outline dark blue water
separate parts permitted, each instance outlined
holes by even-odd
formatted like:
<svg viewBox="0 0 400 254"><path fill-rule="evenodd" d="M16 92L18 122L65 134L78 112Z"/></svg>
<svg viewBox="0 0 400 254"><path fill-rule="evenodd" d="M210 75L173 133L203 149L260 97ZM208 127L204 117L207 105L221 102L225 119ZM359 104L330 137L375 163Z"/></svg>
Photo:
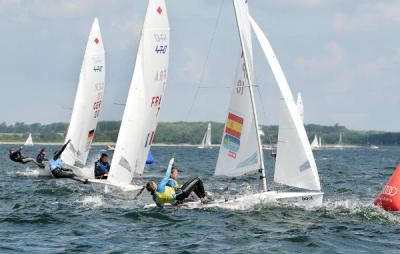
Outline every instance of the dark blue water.
<svg viewBox="0 0 400 254"><path fill-rule="evenodd" d="M173 210L143 209L143 203L134 201L131 196L106 193L100 188L77 183L67 179L55 179L36 176L34 171L9 161L6 154L8 146L1 146L0 153L0 253L69 253L78 252L101 253L149 253L153 252L188 253L348 253L400 253L400 215L386 212L370 205L392 173L400 157L400 147L385 147L378 150L360 149L330 150L315 151L322 185L325 195L323 207L310 210L294 207L274 205L250 207L246 210L230 210L221 208L203 209L177 209ZM176 152L176 161L181 170L182 182L186 179L199 175L203 178L207 189L216 196L224 195L223 188L228 184L222 179L214 179L212 175L219 149L205 150L187 148L155 147L152 151L157 163L146 170L146 176L137 183L142 183L151 178L158 179L172 154ZM256 176L239 178L230 184L231 195L257 191L259 180ZM101 152L102 147L94 147L91 160ZM271 170L273 161L266 155L267 167ZM56 147L47 147L52 151ZM25 153L34 153L33 149ZM273 172L269 171L270 180Z"/></svg>

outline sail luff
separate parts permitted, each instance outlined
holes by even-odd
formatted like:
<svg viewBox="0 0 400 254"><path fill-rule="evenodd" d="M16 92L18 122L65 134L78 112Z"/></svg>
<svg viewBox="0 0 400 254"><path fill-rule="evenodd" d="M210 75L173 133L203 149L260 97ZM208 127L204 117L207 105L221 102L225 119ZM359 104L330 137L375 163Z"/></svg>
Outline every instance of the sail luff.
<svg viewBox="0 0 400 254"><path fill-rule="evenodd" d="M236 22L238 30L244 57L244 61L246 66L246 73L247 73L246 77L248 81L249 85L249 89L252 108L253 115L256 134L257 138L259 158L260 158L260 170L262 175L263 191L267 191L268 189L266 180L264 160L263 154L262 143L261 138L259 132L259 126L256 108L253 90L253 78L252 53L247 47L244 40L240 22L241 18L238 15L243 15L246 20L246 24L241 24L243 25L250 26L250 23L248 23L249 11L248 13L247 1L245 2L242 0L233 0L235 12Z"/></svg>

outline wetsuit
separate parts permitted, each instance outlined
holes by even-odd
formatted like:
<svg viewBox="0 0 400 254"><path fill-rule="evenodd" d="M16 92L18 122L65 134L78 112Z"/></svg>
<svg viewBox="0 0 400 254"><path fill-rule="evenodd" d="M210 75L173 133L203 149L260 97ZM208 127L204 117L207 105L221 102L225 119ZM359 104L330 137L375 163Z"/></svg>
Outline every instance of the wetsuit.
<svg viewBox="0 0 400 254"><path fill-rule="evenodd" d="M15 151L10 154L9 153L9 157L12 161L24 164L31 162L32 162L38 165L34 158L24 157L21 152L22 148L21 148L16 151Z"/></svg>
<svg viewBox="0 0 400 254"><path fill-rule="evenodd" d="M62 164L61 155L68 145L70 141L68 141L54 156L49 162L49 164L51 172L55 178L69 178L86 183L88 181L79 178L69 169L62 168Z"/></svg>
<svg viewBox="0 0 400 254"><path fill-rule="evenodd" d="M95 178L100 179L107 179L107 175L110 169L110 164L107 162L102 162L100 158L99 160L95 162Z"/></svg>
<svg viewBox="0 0 400 254"><path fill-rule="evenodd" d="M175 200L180 201L182 201L189 197L192 192L193 192L201 199L206 197L206 193L205 192L203 183L201 179L197 177L185 183L177 190L176 191Z"/></svg>
<svg viewBox="0 0 400 254"><path fill-rule="evenodd" d="M49 158L47 158L45 153L39 153L36 158L36 160L37 162L42 164L43 163L49 160L47 159Z"/></svg>
<svg viewBox="0 0 400 254"><path fill-rule="evenodd" d="M40 164L40 166L38 167L44 168L45 166L45 162L48 162L48 158L47 158L45 153L39 153L36 158L36 162Z"/></svg>

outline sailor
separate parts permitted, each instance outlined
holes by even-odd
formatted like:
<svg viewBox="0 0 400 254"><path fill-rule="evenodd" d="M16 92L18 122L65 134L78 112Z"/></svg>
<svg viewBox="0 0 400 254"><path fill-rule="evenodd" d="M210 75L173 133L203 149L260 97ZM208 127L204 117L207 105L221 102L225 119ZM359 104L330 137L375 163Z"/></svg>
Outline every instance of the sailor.
<svg viewBox="0 0 400 254"><path fill-rule="evenodd" d="M40 164L41 164L42 167L46 166L43 164L48 161L47 154L46 155L46 150L45 148L41 148L40 152L39 153L36 158L36 162Z"/></svg>
<svg viewBox="0 0 400 254"><path fill-rule="evenodd" d="M167 185L170 179L172 167L168 167L166 174L158 185L153 181L149 181L146 185L146 189L151 193L153 200L159 208L163 208L163 205L167 203L174 205L181 203L187 198L189 197L193 191L200 199L202 203L208 203L208 199L204 189L204 186L202 182L198 177L193 179L186 183L180 188L175 190L173 187Z"/></svg>
<svg viewBox="0 0 400 254"><path fill-rule="evenodd" d="M61 155L68 145L69 144L71 140L68 140L66 144L64 144L62 148L59 150L55 152L53 157L49 162L51 172L55 178L71 178L71 179L85 183L89 182L88 181L87 179L82 179L78 177L73 173L71 169L66 169L62 167L62 164Z"/></svg>
<svg viewBox="0 0 400 254"><path fill-rule="evenodd" d="M173 166L171 170L171 174L169 180L168 178L167 186L169 186L175 189L180 189L181 185L179 184L177 180L179 176L178 166Z"/></svg>
<svg viewBox="0 0 400 254"><path fill-rule="evenodd" d="M26 157L22 155L22 151L23 147L20 147L20 149L16 150L12 148L9 149L9 157L12 161L17 162L23 164L25 164L31 162L37 165L37 166L41 166L41 164L36 162L36 161L34 158Z"/></svg>
<svg viewBox="0 0 400 254"><path fill-rule="evenodd" d="M106 153L102 153L100 157L100 159L95 162L95 178L98 179L107 179L110 168L110 165L108 161L108 156Z"/></svg>

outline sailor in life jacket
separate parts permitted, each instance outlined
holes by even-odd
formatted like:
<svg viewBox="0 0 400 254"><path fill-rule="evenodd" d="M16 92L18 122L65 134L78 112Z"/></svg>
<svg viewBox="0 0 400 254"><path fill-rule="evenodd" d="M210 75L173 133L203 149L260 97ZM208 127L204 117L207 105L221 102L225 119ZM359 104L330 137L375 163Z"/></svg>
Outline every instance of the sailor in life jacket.
<svg viewBox="0 0 400 254"><path fill-rule="evenodd" d="M62 163L63 163L61 157L62 154L68 145L71 141L72 140L68 140L67 143L64 144L61 149L55 152L54 153L53 157L49 162L50 169L52 174L55 178L70 178L74 180L79 181L86 184L89 181L86 179L82 179L78 177L73 173L71 169L69 169L63 168Z"/></svg>
<svg viewBox="0 0 400 254"><path fill-rule="evenodd" d="M202 203L207 203L208 199L204 187L203 182L197 177L187 182L180 187L175 179L170 178L171 174L172 166L169 166L165 175L159 184L154 183L156 182L150 181L148 182L145 187L151 193L153 200L159 208L163 208L163 204L169 204L176 205L182 202L189 197L193 191L200 199ZM179 186L175 188L167 185L173 180L174 186ZM176 169L176 177L178 176L178 172Z"/></svg>
<svg viewBox="0 0 400 254"><path fill-rule="evenodd" d="M100 157L100 159L95 162L95 178L98 179L107 179L110 168L110 165L108 161L108 155L104 153L102 153Z"/></svg>
<svg viewBox="0 0 400 254"><path fill-rule="evenodd" d="M167 186L169 186L175 189L176 190L181 188L181 186L178 182L177 180L179 176L179 171L177 166L173 166L171 172L170 178L168 179Z"/></svg>

